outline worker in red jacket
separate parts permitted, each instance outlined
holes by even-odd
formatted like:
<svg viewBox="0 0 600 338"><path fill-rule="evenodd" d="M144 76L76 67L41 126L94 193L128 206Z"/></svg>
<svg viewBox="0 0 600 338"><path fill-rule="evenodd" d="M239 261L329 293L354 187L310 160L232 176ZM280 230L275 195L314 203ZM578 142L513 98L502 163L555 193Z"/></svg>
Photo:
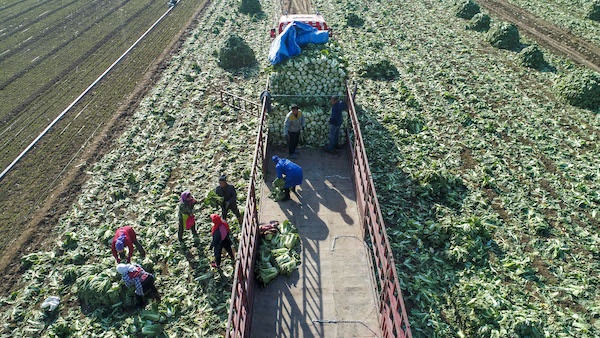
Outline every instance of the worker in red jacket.
<svg viewBox="0 0 600 338"><path fill-rule="evenodd" d="M133 245L135 245L140 252L142 258L146 257L145 256L145 251L140 243L136 238L136 234L131 226L127 226L118 228L113 238L111 247L112 253L118 263L122 262L120 257L124 251L125 246L129 247L128 248L128 252L127 263L130 263L133 252Z"/></svg>

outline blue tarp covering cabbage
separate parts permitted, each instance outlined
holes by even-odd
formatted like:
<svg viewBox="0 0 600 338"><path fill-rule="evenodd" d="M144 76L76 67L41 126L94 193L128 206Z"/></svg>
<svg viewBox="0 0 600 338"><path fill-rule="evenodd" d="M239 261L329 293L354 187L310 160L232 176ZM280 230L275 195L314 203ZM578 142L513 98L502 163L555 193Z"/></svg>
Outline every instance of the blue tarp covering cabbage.
<svg viewBox="0 0 600 338"><path fill-rule="evenodd" d="M298 21L294 21L286 26L282 33L275 38L271 45L268 57L271 64L275 65L289 58L300 54L302 45L303 46L310 43L319 44L328 43L329 35L328 31L320 31L309 25Z"/></svg>

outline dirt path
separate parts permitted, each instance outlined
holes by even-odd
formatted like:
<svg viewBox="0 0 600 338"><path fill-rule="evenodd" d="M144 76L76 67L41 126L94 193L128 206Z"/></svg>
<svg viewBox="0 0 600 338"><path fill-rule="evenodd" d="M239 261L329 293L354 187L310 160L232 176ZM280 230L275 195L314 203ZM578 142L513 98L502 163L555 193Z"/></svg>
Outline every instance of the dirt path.
<svg viewBox="0 0 600 338"><path fill-rule="evenodd" d="M23 230L18 237L3 251L0 257L0 275L2 279L0 294L5 294L17 287L21 277L20 268L21 270L20 258L23 254L43 250L54 244L55 238L53 234L54 227L65 212L70 209L86 179L87 164L69 170L57 187L25 224L21 224ZM111 119L90 143L85 152L77 161L92 165L111 149L112 141L119 136L128 123L127 117L133 114L144 96L161 75L163 71L169 63L171 55L176 55L186 38L195 27L204 10L208 7L211 1L205 1L183 26L181 30L174 36L168 46L152 64L148 66L146 73L133 92L122 103Z"/></svg>
<svg viewBox="0 0 600 338"><path fill-rule="evenodd" d="M584 39L576 36L556 26L537 17L525 10L519 7L504 1L490 0L479 0L478 3L492 14L517 25L522 32L530 36L534 39L541 45L556 52L557 54L565 56L580 64L600 73L600 47L595 45Z"/></svg>
<svg viewBox="0 0 600 338"><path fill-rule="evenodd" d="M309 0L281 0L281 5L282 13L295 14L308 14L313 13L313 11Z"/></svg>

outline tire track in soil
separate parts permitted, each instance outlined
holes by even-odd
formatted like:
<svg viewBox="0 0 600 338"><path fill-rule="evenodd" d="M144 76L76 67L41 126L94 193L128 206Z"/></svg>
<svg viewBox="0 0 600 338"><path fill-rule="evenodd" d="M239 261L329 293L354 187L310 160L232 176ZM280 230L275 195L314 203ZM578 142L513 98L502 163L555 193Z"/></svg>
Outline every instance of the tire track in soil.
<svg viewBox="0 0 600 338"><path fill-rule="evenodd" d="M47 246L54 244L53 232L54 226L64 214L71 208L73 203L78 196L87 176L86 171L106 153L111 150L112 140L123 132L127 126L127 116L132 115L145 95L158 80L171 61L171 56L176 55L185 42L187 37L197 25L206 10L211 5L211 0L205 0L198 4L176 35L172 38L160 55L151 62L147 69L147 73L140 80L136 87L124 101L122 107L117 110L96 137L92 139L83 156L77 160L88 164L71 168L56 185L50 196L46 198L33 214L23 223L18 237L14 239L10 245L2 251L0 258L0 275L3 281L0 285L0 293L5 295L18 287L21 280L21 270L20 257L27 253L42 250L48 250ZM24 185L21 189L28 189Z"/></svg>
<svg viewBox="0 0 600 338"><path fill-rule="evenodd" d="M490 13L498 16L515 24L528 35L532 36L539 44L559 54L567 57L579 64L587 67L597 72L600 72L600 47L588 41L539 18L527 11L519 7L505 1L491 0L479 0L478 3L483 7L487 8Z"/></svg>
<svg viewBox="0 0 600 338"><path fill-rule="evenodd" d="M282 14L287 12L289 14L309 14L313 13L311 9L311 5L309 0L282 0L281 3Z"/></svg>

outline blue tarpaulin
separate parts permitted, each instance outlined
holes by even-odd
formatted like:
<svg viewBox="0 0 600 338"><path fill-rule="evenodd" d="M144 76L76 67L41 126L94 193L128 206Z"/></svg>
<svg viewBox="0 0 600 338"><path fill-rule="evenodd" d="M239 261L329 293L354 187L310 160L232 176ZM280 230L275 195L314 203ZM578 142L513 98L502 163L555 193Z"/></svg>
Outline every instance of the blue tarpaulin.
<svg viewBox="0 0 600 338"><path fill-rule="evenodd" d="M288 24L281 34L278 35L274 40L271 45L268 57L271 64L275 65L283 61L288 58L298 55L301 51L300 47L309 43L322 44L328 42L329 36L328 31L319 31L314 27L302 22L294 21L292 23Z"/></svg>

